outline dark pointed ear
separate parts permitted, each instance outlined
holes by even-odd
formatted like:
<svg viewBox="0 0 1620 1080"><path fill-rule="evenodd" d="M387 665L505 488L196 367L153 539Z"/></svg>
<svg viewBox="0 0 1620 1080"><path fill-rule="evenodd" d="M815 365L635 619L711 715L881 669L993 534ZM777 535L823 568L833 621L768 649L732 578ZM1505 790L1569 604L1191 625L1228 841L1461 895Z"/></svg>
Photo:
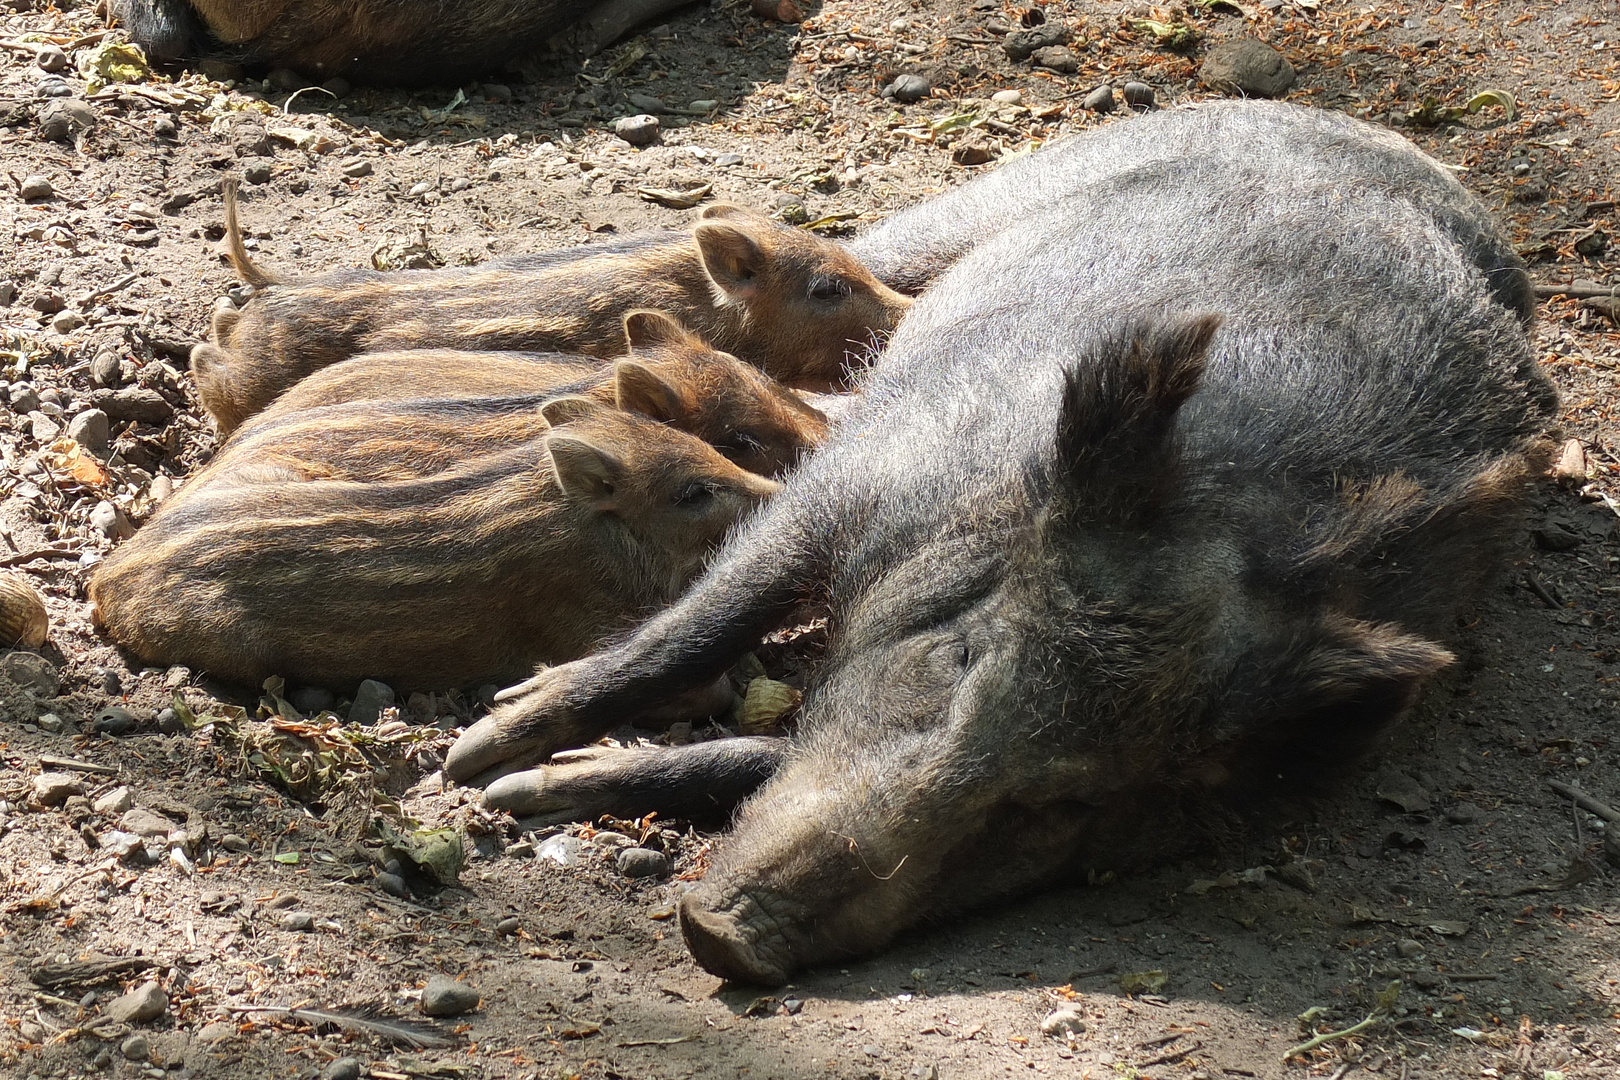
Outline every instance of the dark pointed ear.
<svg viewBox="0 0 1620 1080"><path fill-rule="evenodd" d="M704 220L694 228L693 233L707 275L722 293L734 300L747 301L758 293L758 278L767 266L767 255L754 230L742 222Z"/></svg>
<svg viewBox="0 0 1620 1080"><path fill-rule="evenodd" d="M1410 633L1393 623L1375 623L1333 614L1324 619L1321 639L1301 660L1293 673L1306 698L1321 707L1354 700L1379 701L1391 716L1413 705L1422 683L1454 661L1454 654L1438 643Z"/></svg>
<svg viewBox="0 0 1620 1080"><path fill-rule="evenodd" d="M557 483L567 498L594 503L601 509L607 509L625 472L624 464L614 455L586 438L558 433L547 437L546 444Z"/></svg>
<svg viewBox="0 0 1620 1080"><path fill-rule="evenodd" d="M1176 412L1198 388L1210 343L1223 320L1217 314L1166 317L1152 323L1136 325L1100 345L1067 373L1057 439L1057 463L1061 478L1069 481L1078 500L1094 504L1094 510L1140 508L1155 502L1154 492L1164 490L1175 457L1170 435Z"/></svg>
<svg viewBox="0 0 1620 1080"><path fill-rule="evenodd" d="M614 362L613 372L617 407L624 411L637 413L662 423L677 423L695 412L695 404L681 387L665 378L653 368L631 357Z"/></svg>
<svg viewBox="0 0 1620 1080"><path fill-rule="evenodd" d="M541 404L540 411L548 423L555 427L577 420L599 414L609 409L609 407L590 398L576 395L570 395L552 399Z"/></svg>
<svg viewBox="0 0 1620 1080"><path fill-rule="evenodd" d="M626 314L623 320L623 326L630 352L664 346L680 346L693 341L697 338L675 319L661 312L650 310L635 310Z"/></svg>

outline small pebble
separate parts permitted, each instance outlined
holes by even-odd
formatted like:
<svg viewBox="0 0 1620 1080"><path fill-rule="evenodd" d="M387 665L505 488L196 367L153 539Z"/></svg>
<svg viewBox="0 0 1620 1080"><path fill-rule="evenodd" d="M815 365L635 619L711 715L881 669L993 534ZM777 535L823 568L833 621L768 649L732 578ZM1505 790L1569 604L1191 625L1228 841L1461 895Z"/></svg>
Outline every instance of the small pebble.
<svg viewBox="0 0 1620 1080"><path fill-rule="evenodd" d="M520 919L513 917L508 917L498 922L494 929L496 935L502 937L510 936L516 934L521 927Z"/></svg>
<svg viewBox="0 0 1620 1080"><path fill-rule="evenodd" d="M347 80L339 76L331 78L321 83L321 87L336 98L341 99L347 97L352 91L352 86Z"/></svg>
<svg viewBox="0 0 1620 1080"><path fill-rule="evenodd" d="M257 185L268 183L272 177L272 167L267 163L260 162L250 165L244 169L243 175L245 180L249 183Z"/></svg>
<svg viewBox="0 0 1620 1080"><path fill-rule="evenodd" d="M1016 106L1022 104L1023 98L1021 91L1014 89L1006 89L997 92L991 96L991 101L998 104Z"/></svg>
<svg viewBox="0 0 1620 1080"><path fill-rule="evenodd" d="M551 861L562 866L572 866L578 863L583 843L576 837L560 834L545 839L536 849L536 859Z"/></svg>
<svg viewBox="0 0 1620 1080"><path fill-rule="evenodd" d="M226 833L220 840L221 846L227 850L237 853L243 853L249 851L251 846L247 839L238 834L232 833Z"/></svg>
<svg viewBox="0 0 1620 1080"><path fill-rule="evenodd" d="M46 102L37 112L37 122L42 138L53 141L68 141L74 136L94 126L97 121L95 112L86 102L70 97L56 97Z"/></svg>
<svg viewBox="0 0 1620 1080"><path fill-rule="evenodd" d="M126 786L119 786L101 796L94 802L93 807L96 812L104 814L121 814L133 807L134 803L134 797L130 788Z"/></svg>
<svg viewBox="0 0 1620 1080"><path fill-rule="evenodd" d="M435 184L430 181L421 181L412 186L407 193L407 197L414 198L420 198L435 190Z"/></svg>
<svg viewBox="0 0 1620 1080"><path fill-rule="evenodd" d="M176 140L179 135L179 124L171 115L162 114L154 121L153 133L156 138L167 140Z"/></svg>
<svg viewBox="0 0 1620 1080"><path fill-rule="evenodd" d="M109 539L123 539L133 535L133 527L124 514L116 505L106 500L101 500L90 513L90 525Z"/></svg>
<svg viewBox="0 0 1620 1080"><path fill-rule="evenodd" d="M731 167L743 164L744 160L742 154L732 153L724 153L719 155L715 159L715 165L719 167Z"/></svg>
<svg viewBox="0 0 1620 1080"><path fill-rule="evenodd" d="M886 95L902 103L912 103L928 96L932 88L930 82L924 77L913 74L903 74L894 79L887 89Z"/></svg>
<svg viewBox="0 0 1620 1080"><path fill-rule="evenodd" d="M368 725L377 723L384 709L393 707L395 703L395 693L391 687L379 681L367 679L361 682L355 692L348 715L348 723Z"/></svg>
<svg viewBox="0 0 1620 1080"><path fill-rule="evenodd" d="M53 186L47 177L37 175L27 176L22 182L19 191L21 197L26 201L50 199L55 194Z"/></svg>
<svg viewBox="0 0 1620 1080"><path fill-rule="evenodd" d="M465 177L458 177L451 181L448 189L452 192L460 192L468 189L471 185L471 181Z"/></svg>
<svg viewBox="0 0 1620 1080"><path fill-rule="evenodd" d="M1112 86L1104 84L1091 92L1082 100L1083 107L1091 111L1099 113L1112 113L1117 106Z"/></svg>
<svg viewBox="0 0 1620 1080"><path fill-rule="evenodd" d="M181 719L174 708L164 708L157 713L155 720L158 728L163 734L172 735L184 734L187 730L185 723Z"/></svg>
<svg viewBox="0 0 1620 1080"><path fill-rule="evenodd" d="M663 876L669 869L669 858L665 853L641 847L628 847L619 852L616 859L616 864L620 872L627 877Z"/></svg>
<svg viewBox="0 0 1620 1080"><path fill-rule="evenodd" d="M10 307L16 300L18 293L15 283L9 280L0 281L0 307Z"/></svg>
<svg viewBox="0 0 1620 1080"><path fill-rule="evenodd" d="M146 1061L150 1055L150 1049L149 1042L145 1034L136 1032L124 1039L120 1045L120 1052L127 1061Z"/></svg>
<svg viewBox="0 0 1620 1080"><path fill-rule="evenodd" d="M157 982L147 982L136 989L124 994L110 1002L103 1011L103 1015L115 1021L125 1023L141 1023L159 1018L168 1011L169 1000Z"/></svg>
<svg viewBox="0 0 1620 1080"><path fill-rule="evenodd" d="M31 434L34 440L43 446L47 446L54 442L63 428L44 412L36 412L30 415Z"/></svg>
<svg viewBox="0 0 1620 1080"><path fill-rule="evenodd" d="M85 325L86 320L80 313L71 309L64 309L56 314L52 320L52 329L58 333L68 333Z"/></svg>
<svg viewBox="0 0 1620 1080"><path fill-rule="evenodd" d="M1122 95L1127 105L1133 108L1149 109L1155 105L1156 95L1152 87L1144 83L1131 81L1124 85Z"/></svg>
<svg viewBox="0 0 1620 1080"><path fill-rule="evenodd" d="M68 725L61 717L54 713L44 713L38 717L37 724L40 730L54 734L58 734L64 731Z"/></svg>
<svg viewBox="0 0 1620 1080"><path fill-rule="evenodd" d="M1079 57L1066 46L1056 45L1040 48L1031 54L1030 59L1033 65L1066 74L1076 73L1079 69Z"/></svg>
<svg viewBox="0 0 1620 1080"><path fill-rule="evenodd" d="M9 387L8 394L13 411L22 414L30 413L38 410L41 403L38 393L29 383L14 383Z"/></svg>
<svg viewBox="0 0 1620 1080"><path fill-rule="evenodd" d="M422 993L420 1008L423 1014L434 1017L447 1017L460 1015L477 1008L482 997L475 987L443 975L436 975L430 978Z"/></svg>
<svg viewBox="0 0 1620 1080"><path fill-rule="evenodd" d="M1404 938L1397 943L1397 951L1402 958L1412 958L1423 954L1425 949L1422 943L1414 939Z"/></svg>
<svg viewBox="0 0 1620 1080"><path fill-rule="evenodd" d="M653 144L659 137L660 123L656 116L647 113L615 119L612 124L613 133L632 146L643 147Z"/></svg>
<svg viewBox="0 0 1620 1080"><path fill-rule="evenodd" d="M409 899L411 894L408 885L399 874L385 871L376 875L374 881L378 889L387 894L402 899Z"/></svg>
<svg viewBox="0 0 1620 1080"><path fill-rule="evenodd" d="M275 89L286 91L294 91L310 85L307 80L295 70L283 67L270 70L266 78L266 82Z"/></svg>
<svg viewBox="0 0 1620 1080"><path fill-rule="evenodd" d="M503 103L510 102L514 96L512 89L507 85L495 83L484 83L481 88L483 94L486 99L491 99Z"/></svg>
<svg viewBox="0 0 1620 1080"><path fill-rule="evenodd" d="M110 431L110 421L105 412L99 409L88 409L76 414L68 426L68 435L86 449L94 453L106 451L109 445Z"/></svg>
<svg viewBox="0 0 1620 1080"><path fill-rule="evenodd" d="M36 65L45 72L54 73L66 70L70 63L66 53L60 47L53 45L43 45L36 54Z"/></svg>
<svg viewBox="0 0 1620 1080"><path fill-rule="evenodd" d="M91 376L96 385L105 388L116 388L122 381L121 361L116 352L108 349L97 353L92 362L91 369Z"/></svg>
<svg viewBox="0 0 1620 1080"><path fill-rule="evenodd" d="M233 1022L215 1020L205 1025L196 1032L195 1040L208 1046L233 1038L237 1033L237 1027Z"/></svg>
<svg viewBox="0 0 1620 1080"><path fill-rule="evenodd" d="M1480 811L1478 806L1470 802L1462 802L1446 811L1445 818L1451 824L1463 825L1470 824L1478 818Z"/></svg>
<svg viewBox="0 0 1620 1080"><path fill-rule="evenodd" d="M85 794L83 784L75 774L58 772L46 772L35 778L33 784L33 800L41 806L48 807L59 806L72 796Z"/></svg>
<svg viewBox="0 0 1620 1080"><path fill-rule="evenodd" d="M285 912L278 921L281 929L292 932L309 932L313 930L315 925L315 918L311 912L295 910Z"/></svg>
<svg viewBox="0 0 1620 1080"><path fill-rule="evenodd" d="M341 169L342 175L352 178L359 178L372 175L375 167L371 161L364 159L354 159L344 164Z"/></svg>
<svg viewBox="0 0 1620 1080"><path fill-rule="evenodd" d="M118 705L109 705L96 714L93 723L94 732L112 737L122 737L133 733L138 725L136 718L128 709Z"/></svg>
<svg viewBox="0 0 1620 1080"><path fill-rule="evenodd" d="M20 650L11 652L0 658L0 674L22 687L31 690L36 697L51 698L56 697L60 689L60 677L55 667L47 660L36 654Z"/></svg>
<svg viewBox="0 0 1620 1080"><path fill-rule="evenodd" d="M144 838L155 838L167 837L174 828L174 823L165 816L143 807L135 806L123 813L119 820L119 829Z"/></svg>
<svg viewBox="0 0 1620 1080"><path fill-rule="evenodd" d="M631 93L626 96L632 106L644 113L660 114L667 111L666 103L659 97L638 93Z"/></svg>
<svg viewBox="0 0 1620 1080"><path fill-rule="evenodd" d="M1086 1031L1086 1023L1080 1012L1073 1008L1060 1008L1050 1013L1041 1021L1040 1028L1042 1034L1048 1037L1061 1037L1074 1033L1080 1033Z"/></svg>
<svg viewBox="0 0 1620 1080"><path fill-rule="evenodd" d="M363 1064L360 1059L353 1057L342 1057L330 1062L321 1073L322 1080L359 1080L362 1074Z"/></svg>

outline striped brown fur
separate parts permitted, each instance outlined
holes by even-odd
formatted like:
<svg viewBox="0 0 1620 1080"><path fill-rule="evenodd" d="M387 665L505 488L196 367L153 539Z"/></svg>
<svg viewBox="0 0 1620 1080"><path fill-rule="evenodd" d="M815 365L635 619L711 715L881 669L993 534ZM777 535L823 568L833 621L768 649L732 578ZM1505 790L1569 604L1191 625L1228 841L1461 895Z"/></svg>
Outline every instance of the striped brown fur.
<svg viewBox="0 0 1620 1080"><path fill-rule="evenodd" d="M733 206L713 205L689 231L647 234L566 251L496 260L478 267L389 272L343 270L287 283L253 263L240 243L233 188L227 187L227 224L231 256L242 278L262 288L242 309L215 313L210 348L198 348L192 362L199 398L226 434L306 375L359 353L401 349L554 350L611 358L623 352L622 318L630 310L650 308L666 312L706 340L796 387L820 391L844 384L851 366L898 323L911 301L882 284L840 245Z"/></svg>
<svg viewBox="0 0 1620 1080"><path fill-rule="evenodd" d="M584 654L608 636L674 599L730 525L778 485L734 466L702 441L665 425L579 397L564 397L503 420L510 438L526 424L534 436L493 453L446 453L442 469L392 479L385 468L373 480L313 478L324 460L339 477L366 475L365 458L342 440L323 447L317 427L289 425L280 459L255 439L237 441L96 570L89 587L97 621L113 638L146 663L183 664L227 680L255 683L273 674L340 689L372 676L404 688L457 686L520 675L535 664L561 662ZM393 424L378 423L379 438L393 441L376 459L387 461L460 426L406 415Z"/></svg>
<svg viewBox="0 0 1620 1080"><path fill-rule="evenodd" d="M352 403L400 402L420 398L492 399L481 404L469 399L460 411L461 422L472 424L486 412L510 413L561 393L580 394L654 419L703 439L745 470L775 476L790 468L803 452L819 444L826 433L826 417L755 368L713 348L657 312L631 312L623 321L629 356L608 366L593 358L553 354L412 350L364 355L330 366L302 380L235 433L231 441L262 440L260 433L290 422L355 425L363 431L371 410L336 408ZM484 439L483 434L468 430L465 440ZM394 464L409 469L409 459L400 455ZM457 444L446 432L444 446Z"/></svg>

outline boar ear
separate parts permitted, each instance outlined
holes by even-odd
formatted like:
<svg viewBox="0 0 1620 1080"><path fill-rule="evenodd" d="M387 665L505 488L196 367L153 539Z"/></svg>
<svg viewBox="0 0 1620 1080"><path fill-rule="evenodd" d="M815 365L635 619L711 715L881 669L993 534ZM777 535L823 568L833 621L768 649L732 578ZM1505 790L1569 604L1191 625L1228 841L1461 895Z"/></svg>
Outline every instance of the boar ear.
<svg viewBox="0 0 1620 1080"><path fill-rule="evenodd" d="M625 472L624 464L612 454L586 439L564 434L555 434L547 437L546 444L558 486L568 498L595 503L602 509L613 497Z"/></svg>
<svg viewBox="0 0 1620 1080"><path fill-rule="evenodd" d="M680 387L663 378L656 370L634 359L622 359L614 363L614 379L617 407L623 411L637 413L662 423L672 423L684 419L694 411L694 405Z"/></svg>
<svg viewBox="0 0 1620 1080"><path fill-rule="evenodd" d="M728 218L743 218L757 216L753 211L739 205L725 202L718 202L705 207L700 216L700 220L712 220Z"/></svg>
<svg viewBox="0 0 1620 1080"><path fill-rule="evenodd" d="M623 325L630 352L662 346L680 346L692 341L695 337L677 320L661 312L652 310L634 310L624 316Z"/></svg>
<svg viewBox="0 0 1620 1080"><path fill-rule="evenodd" d="M1080 498L1095 503L1100 510L1112 503L1141 507L1155 501L1153 492L1166 488L1174 460L1169 435L1177 411L1198 388L1210 343L1222 320L1218 314L1166 318L1149 325L1139 324L1101 343L1066 374L1057 439L1057 464Z"/></svg>
<svg viewBox="0 0 1620 1080"><path fill-rule="evenodd" d="M567 423L599 414L610 407L589 398L576 395L570 395L552 399L541 404L540 413L551 426L560 426Z"/></svg>
<svg viewBox="0 0 1620 1080"><path fill-rule="evenodd" d="M724 296L737 301L751 300L758 292L758 278L765 268L767 260L765 252L751 231L739 224L719 221L703 221L692 231L707 275Z"/></svg>

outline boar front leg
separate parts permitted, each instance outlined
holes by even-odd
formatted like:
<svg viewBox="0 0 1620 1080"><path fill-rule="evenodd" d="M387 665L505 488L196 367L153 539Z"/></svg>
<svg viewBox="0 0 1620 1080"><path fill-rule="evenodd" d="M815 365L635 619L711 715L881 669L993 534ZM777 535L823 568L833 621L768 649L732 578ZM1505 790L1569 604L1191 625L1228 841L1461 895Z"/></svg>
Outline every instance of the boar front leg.
<svg viewBox="0 0 1620 1080"><path fill-rule="evenodd" d="M593 821L604 815L630 820L654 813L715 827L726 825L734 809L775 773L789 752L787 739L754 736L721 739L677 747L649 749L618 749L594 747L564 755L566 760L498 779L486 790L486 805L524 817L524 827L540 827L571 821Z"/></svg>
<svg viewBox="0 0 1620 1080"><path fill-rule="evenodd" d="M446 759L444 772L452 779L485 785L503 774L546 760L552 753L592 742L617 725L647 715L669 699L710 684L789 615L810 590L821 562L800 523L809 519L781 495L753 524L732 538L699 581L675 605L648 621L620 644L564 665L541 669L534 678L499 695L503 704L459 737Z"/></svg>

